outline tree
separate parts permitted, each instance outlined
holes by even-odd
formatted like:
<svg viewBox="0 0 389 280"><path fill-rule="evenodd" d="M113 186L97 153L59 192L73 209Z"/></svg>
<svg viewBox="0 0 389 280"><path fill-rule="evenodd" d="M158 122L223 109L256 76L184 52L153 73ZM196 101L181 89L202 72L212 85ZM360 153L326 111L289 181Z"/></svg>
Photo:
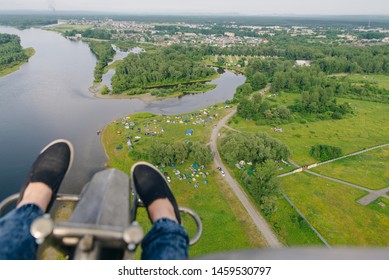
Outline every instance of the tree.
<svg viewBox="0 0 389 280"><path fill-rule="evenodd" d="M240 117L247 119L252 119L255 115L257 113L256 111L256 107L253 101L252 101L246 97L242 97L237 107L237 112Z"/></svg>
<svg viewBox="0 0 389 280"><path fill-rule="evenodd" d="M110 93L110 91L108 87L109 86L104 85L101 90L101 94L105 95Z"/></svg>
<svg viewBox="0 0 389 280"><path fill-rule="evenodd" d="M256 91L265 88L267 84L267 79L265 75L259 72L256 72L252 77L250 80L250 84L252 88L253 91Z"/></svg>
<svg viewBox="0 0 389 280"><path fill-rule="evenodd" d="M160 164L170 165L171 164L181 164L191 156L192 160L200 164L208 164L213 158L209 147L199 142L191 142L188 144L184 142L162 143L164 142L155 142L148 148L148 155L152 163L157 165Z"/></svg>
<svg viewBox="0 0 389 280"><path fill-rule="evenodd" d="M194 161L195 162L199 164L208 164L213 158L209 146L204 145L199 142L191 142L190 149L190 156Z"/></svg>
<svg viewBox="0 0 389 280"><path fill-rule="evenodd" d="M96 56L98 60L96 64L94 72L95 82L101 82L104 69L113 58L116 52L115 51L112 47L110 43L106 42L99 42L93 41L89 43L89 46L91 50Z"/></svg>
<svg viewBox="0 0 389 280"><path fill-rule="evenodd" d="M288 159L290 152L286 145L285 145L278 140L270 137L265 133L258 133L254 135L246 134L230 133L221 141L221 151L224 158L229 164L233 165L242 160L249 162L250 161L256 164L260 164L269 159L272 160Z"/></svg>
<svg viewBox="0 0 389 280"><path fill-rule="evenodd" d="M288 120L289 119L291 118L291 113L289 109L287 107L283 106L279 106L277 109L279 118Z"/></svg>
<svg viewBox="0 0 389 280"><path fill-rule="evenodd" d="M223 56L219 56L217 60L217 65L220 67L224 66L226 62L225 58Z"/></svg>
<svg viewBox="0 0 389 280"><path fill-rule="evenodd" d="M267 160L261 164L257 165L252 176L247 173L243 173L243 180L249 192L260 204L260 206L265 215L268 215L272 213L276 210L275 205L279 191L279 180L276 175L277 166L273 160Z"/></svg>
<svg viewBox="0 0 389 280"><path fill-rule="evenodd" d="M237 87L236 91L234 95L234 100L236 100L236 101L243 97L248 96L254 91L249 83L245 83Z"/></svg>
<svg viewBox="0 0 389 280"><path fill-rule="evenodd" d="M188 145L184 142L176 142L174 146L175 150L175 160L177 164L181 164L188 158L189 154L189 149Z"/></svg>
<svg viewBox="0 0 389 280"><path fill-rule="evenodd" d="M327 145L315 145L311 147L310 151L310 155L315 158L321 161L326 161L335 158L340 157L342 154L342 150L338 147L331 146Z"/></svg>
<svg viewBox="0 0 389 280"><path fill-rule="evenodd" d="M20 38L15 35L4 34L0 34L0 70L12 67L22 62L26 62L28 60L28 56L24 52L22 47L20 43Z"/></svg>
<svg viewBox="0 0 389 280"><path fill-rule="evenodd" d="M144 89L164 85L168 85L184 83L196 80L201 80L215 74L215 70L203 64L197 57L193 50L175 46L159 49L154 52L149 52L137 54L130 54L124 59L117 64L115 74L112 79L113 93L120 93L127 90L135 88L140 88Z"/></svg>

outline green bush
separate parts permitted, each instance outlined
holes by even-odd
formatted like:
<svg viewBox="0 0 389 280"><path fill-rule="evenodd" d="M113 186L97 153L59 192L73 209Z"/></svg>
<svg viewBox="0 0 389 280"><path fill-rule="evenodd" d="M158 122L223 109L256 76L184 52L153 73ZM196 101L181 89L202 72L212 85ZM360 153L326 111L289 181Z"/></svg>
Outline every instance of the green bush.
<svg viewBox="0 0 389 280"><path fill-rule="evenodd" d="M310 155L316 159L320 160L321 161L325 161L339 157L342 155L342 151L340 148L332 146L324 145L316 145L312 146L310 151Z"/></svg>
<svg viewBox="0 0 389 280"><path fill-rule="evenodd" d="M104 95L111 93L110 92L109 88L107 87L109 86L104 85L101 90L101 94Z"/></svg>

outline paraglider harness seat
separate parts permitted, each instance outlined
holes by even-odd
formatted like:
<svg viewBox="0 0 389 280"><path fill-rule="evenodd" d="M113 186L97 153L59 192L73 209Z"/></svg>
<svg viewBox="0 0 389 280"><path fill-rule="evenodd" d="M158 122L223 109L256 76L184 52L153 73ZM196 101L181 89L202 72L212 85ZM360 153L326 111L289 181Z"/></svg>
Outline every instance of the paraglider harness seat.
<svg viewBox="0 0 389 280"><path fill-rule="evenodd" d="M145 207L138 197L127 174L116 169L108 169L96 173L88 183L84 186L80 195L74 195L58 194L56 200L77 202L77 204L68 221L64 222L56 222L47 214L35 220L31 226L30 231L38 244L42 244L46 239L51 238L60 242L64 245L74 248L73 259L103 259L107 258L134 259L134 254L137 247L141 242L144 236L143 229L136 220L138 207ZM197 231L190 241L190 245L195 244L200 238L202 231L202 224L198 215L192 210L185 207L179 207L180 212L187 214L193 218L197 227ZM3 211L18 199L19 194L15 194L0 202L0 217Z"/></svg>

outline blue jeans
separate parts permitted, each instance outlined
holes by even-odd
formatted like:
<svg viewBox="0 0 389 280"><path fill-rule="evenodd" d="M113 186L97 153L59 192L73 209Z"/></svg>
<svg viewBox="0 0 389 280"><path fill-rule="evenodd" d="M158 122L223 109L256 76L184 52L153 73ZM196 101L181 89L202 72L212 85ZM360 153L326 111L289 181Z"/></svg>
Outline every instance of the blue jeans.
<svg viewBox="0 0 389 280"><path fill-rule="evenodd" d="M37 253L37 246L35 240L30 233L30 226L35 219L43 215L42 209L33 204L28 204L13 210L0 219L0 260L31 260L36 259ZM142 242L142 259L152 260L163 259L167 260L180 259L188 259L188 254L189 240L187 234L181 225L168 219L160 219L153 224L152 228L147 234Z"/></svg>

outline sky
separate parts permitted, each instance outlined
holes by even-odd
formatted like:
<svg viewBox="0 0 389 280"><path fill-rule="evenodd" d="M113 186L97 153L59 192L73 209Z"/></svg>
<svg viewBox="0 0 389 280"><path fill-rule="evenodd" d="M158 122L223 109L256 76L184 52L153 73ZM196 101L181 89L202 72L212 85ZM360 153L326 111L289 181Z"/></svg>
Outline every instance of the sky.
<svg viewBox="0 0 389 280"><path fill-rule="evenodd" d="M47 11L51 10L62 11L93 11L116 12L134 14L138 13L157 14L221 14L226 13L230 14L253 15L361 15L365 14L372 15L389 15L389 0L280 0L189 0L111 0L0 0L0 10L42 10Z"/></svg>

